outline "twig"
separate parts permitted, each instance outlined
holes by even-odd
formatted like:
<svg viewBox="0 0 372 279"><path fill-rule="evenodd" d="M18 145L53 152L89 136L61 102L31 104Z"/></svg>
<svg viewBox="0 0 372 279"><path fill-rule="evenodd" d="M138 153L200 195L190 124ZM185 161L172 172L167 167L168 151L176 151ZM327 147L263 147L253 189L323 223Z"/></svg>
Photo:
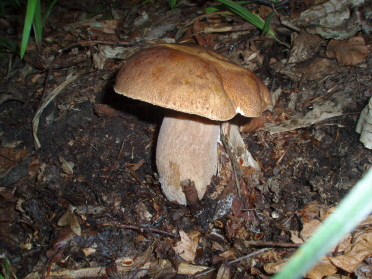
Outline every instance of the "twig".
<svg viewBox="0 0 372 279"><path fill-rule="evenodd" d="M124 148L125 140L123 139L119 152L117 157L117 161L120 161L122 154Z"/></svg>
<svg viewBox="0 0 372 279"><path fill-rule="evenodd" d="M301 244L291 243L280 242L262 241L248 241L246 244L249 246L265 246L278 247L292 248L297 248L302 245Z"/></svg>
<svg viewBox="0 0 372 279"><path fill-rule="evenodd" d="M177 235L161 230L155 228L145 227L141 227L132 225L122 224L118 222L111 222L103 225L113 225L121 228L128 229L132 229L141 232L147 231L157 233L166 235L174 238L178 236Z"/></svg>
<svg viewBox="0 0 372 279"><path fill-rule="evenodd" d="M278 165L282 160L288 151L289 149L289 147L288 147L277 161L275 164L276 165Z"/></svg>

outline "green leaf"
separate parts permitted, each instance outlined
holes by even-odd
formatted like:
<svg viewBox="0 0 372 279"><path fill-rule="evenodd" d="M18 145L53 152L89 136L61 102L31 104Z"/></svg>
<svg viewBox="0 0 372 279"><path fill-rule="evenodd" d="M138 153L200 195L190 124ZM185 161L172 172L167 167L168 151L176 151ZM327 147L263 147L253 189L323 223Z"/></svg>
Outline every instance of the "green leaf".
<svg viewBox="0 0 372 279"><path fill-rule="evenodd" d="M217 12L222 10L225 9L226 6L224 5L216 5L218 6L207 7L205 10L206 14L207 13ZM252 3L255 1L237 1L234 3L241 5L250 4L248 3Z"/></svg>
<svg viewBox="0 0 372 279"><path fill-rule="evenodd" d="M351 231L372 212L372 204L371 200L372 194L372 168L370 168L366 175L360 180L358 182L344 199L340 203L336 208L336 210L325 220L321 226L309 240L308 242L301 246L284 267L282 271L273 277L275 279L289 279L302 278L305 273L324 255L340 241L345 235Z"/></svg>
<svg viewBox="0 0 372 279"><path fill-rule="evenodd" d="M6 49L11 51L15 53L17 53L19 52L19 48L17 44L13 41L9 40L9 39L4 37L0 37L0 49Z"/></svg>
<svg viewBox="0 0 372 279"><path fill-rule="evenodd" d="M42 39L43 27L42 22L41 9L40 0L36 0L36 5L35 9L33 25L34 29L35 36L35 40L37 44L40 44Z"/></svg>
<svg viewBox="0 0 372 279"><path fill-rule="evenodd" d="M263 30L263 34L265 34L269 32L270 31L270 27L273 15L274 15L274 11L272 11L267 18L265 22L264 26L262 30Z"/></svg>
<svg viewBox="0 0 372 279"><path fill-rule="evenodd" d="M30 35L31 27L34 19L35 11L38 0L28 0L26 13L24 26L23 31L21 46L20 55L21 59L23 59L29 39Z"/></svg>
<svg viewBox="0 0 372 279"><path fill-rule="evenodd" d="M44 28L47 19L49 16L52 9L57 2L59 0L53 0L51 4L50 4L43 17L42 18L42 25Z"/></svg>
<svg viewBox="0 0 372 279"><path fill-rule="evenodd" d="M168 0L168 2L170 6L171 9L174 9L175 8L177 4L177 0Z"/></svg>
<svg viewBox="0 0 372 279"><path fill-rule="evenodd" d="M251 12L236 2L234 2L230 0L217 0L221 3L225 5L232 11L240 16L258 28L264 31L265 23L258 15ZM272 30L271 28L267 28L267 32L266 33L273 37L276 41L281 42L277 38L275 34Z"/></svg>

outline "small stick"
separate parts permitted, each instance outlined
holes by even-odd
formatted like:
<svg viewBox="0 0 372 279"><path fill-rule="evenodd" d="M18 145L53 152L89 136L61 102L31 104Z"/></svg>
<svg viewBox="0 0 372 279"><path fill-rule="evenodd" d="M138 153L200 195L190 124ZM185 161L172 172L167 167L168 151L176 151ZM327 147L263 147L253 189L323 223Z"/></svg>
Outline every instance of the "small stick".
<svg viewBox="0 0 372 279"><path fill-rule="evenodd" d="M302 245L301 244L291 243L280 242L264 241L248 241L247 244L249 246L265 246L278 247L292 248L297 248Z"/></svg>
<svg viewBox="0 0 372 279"><path fill-rule="evenodd" d="M125 140L123 139L119 152L118 157L117 155L117 160L118 162L121 158L124 147Z"/></svg>
<svg viewBox="0 0 372 279"><path fill-rule="evenodd" d="M163 234L173 238L177 237L177 235L161 230L153 228L147 227L142 227L131 225L122 224L118 222L110 222L112 223L102 224L105 225L113 225L122 228L127 229L131 229L136 230L140 232L148 231L151 232Z"/></svg>

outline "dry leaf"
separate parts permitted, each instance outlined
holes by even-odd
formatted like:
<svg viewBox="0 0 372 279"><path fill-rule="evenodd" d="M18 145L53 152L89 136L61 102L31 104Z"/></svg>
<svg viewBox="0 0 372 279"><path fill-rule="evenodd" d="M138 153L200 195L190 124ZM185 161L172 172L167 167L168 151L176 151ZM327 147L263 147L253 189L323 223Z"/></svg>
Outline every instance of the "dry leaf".
<svg viewBox="0 0 372 279"><path fill-rule="evenodd" d="M177 242L176 247L173 247L174 251L187 262L194 262L195 257L196 255L196 251L198 244L198 240L199 232L193 231L189 232L189 234L186 234L182 229L179 233L181 238L181 241Z"/></svg>
<svg viewBox="0 0 372 279"><path fill-rule="evenodd" d="M332 264L350 273L352 273L357 265L361 263L365 258L372 255L372 232L367 232L358 235L350 245L350 246L346 248L343 254L335 257L328 257Z"/></svg>
<svg viewBox="0 0 372 279"><path fill-rule="evenodd" d="M299 213L299 214L301 217L303 223L307 223L319 217L319 205L316 201L306 205Z"/></svg>
<svg viewBox="0 0 372 279"><path fill-rule="evenodd" d="M220 267L217 274L216 279L230 279L232 274L231 266L226 263L223 263Z"/></svg>
<svg viewBox="0 0 372 279"><path fill-rule="evenodd" d="M303 224L303 228L300 234L301 238L305 241L312 236L315 232L321 225L322 223L318 220L315 219L307 223Z"/></svg>
<svg viewBox="0 0 372 279"><path fill-rule="evenodd" d="M77 217L73 211L69 210L58 220L57 225L60 226L70 226L70 227L72 231L75 235L80 236L81 234L81 228Z"/></svg>
<svg viewBox="0 0 372 279"><path fill-rule="evenodd" d="M315 279L320 279L326 276L329 276L334 274L337 272L337 268L326 260L325 261L321 260L323 261L317 263L306 275L306 278Z"/></svg>
<svg viewBox="0 0 372 279"><path fill-rule="evenodd" d="M79 22L78 27L79 28L83 28L87 27L89 28L93 28L102 32L110 34L115 34L115 30L118 26L118 24L122 21L120 20L110 19L112 20L94 21L94 22L87 20Z"/></svg>
<svg viewBox="0 0 372 279"><path fill-rule="evenodd" d="M360 114L359 119L357 123L356 130L356 132L360 134L360 140L364 145L367 149L372 149L372 98L370 98L368 105L364 108Z"/></svg>
<svg viewBox="0 0 372 279"><path fill-rule="evenodd" d="M229 260L232 260L237 258L236 254L237 254L236 248L229 248L231 249L227 250L219 255L219 256Z"/></svg>
<svg viewBox="0 0 372 279"><path fill-rule="evenodd" d="M178 272L176 273L181 274L192 275L196 273L201 272L209 268L207 266L193 265L181 262L178 267Z"/></svg>
<svg viewBox="0 0 372 279"><path fill-rule="evenodd" d="M318 57L320 58L315 58L308 67L304 70L304 74L301 77L301 83L306 83L304 82L312 81L324 78L326 76L334 73L337 72L338 68L336 62L330 60L326 58L322 58Z"/></svg>
<svg viewBox="0 0 372 279"><path fill-rule="evenodd" d="M301 31L297 36L293 37L292 47L288 61L288 63L297 63L305 61L313 57L316 48L321 41L323 39L318 35L311 34L305 31Z"/></svg>
<svg viewBox="0 0 372 279"><path fill-rule="evenodd" d="M87 257L91 254L92 254L96 252L96 249L92 248L83 248L82 250L85 256Z"/></svg>
<svg viewBox="0 0 372 279"><path fill-rule="evenodd" d="M284 266L287 263L288 259L284 259L286 260L280 260L274 263L271 263L265 264L264 269L267 273L272 274L278 273Z"/></svg>
<svg viewBox="0 0 372 279"><path fill-rule="evenodd" d="M67 174L73 175L71 174L73 174L73 170L74 164L73 162L69 162L65 160L62 156L59 156L59 160L62 164L62 170Z"/></svg>
<svg viewBox="0 0 372 279"><path fill-rule="evenodd" d="M325 220L327 218L335 211L336 207L325 208L325 207L320 209L319 216L321 221Z"/></svg>
<svg viewBox="0 0 372 279"><path fill-rule="evenodd" d="M326 1L312 1L315 2L322 2L322 5L316 5L302 12L300 16L300 21L302 26L305 27L308 32L319 34L324 38L345 39L350 37L354 34L361 30L362 22L361 16L360 14L354 6L363 5L364 1L340 0L328 0Z"/></svg>
<svg viewBox="0 0 372 279"><path fill-rule="evenodd" d="M372 214L370 215L360 223L360 226L372 226Z"/></svg>
<svg viewBox="0 0 372 279"><path fill-rule="evenodd" d="M0 178L4 177L10 170L28 156L33 153L25 149L19 149L4 147L0 146Z"/></svg>
<svg viewBox="0 0 372 279"><path fill-rule="evenodd" d="M299 236L299 232L297 231L290 230L291 236L291 241L296 244L303 244L304 242Z"/></svg>
<svg viewBox="0 0 372 279"><path fill-rule="evenodd" d="M336 40L331 40L327 47L326 55L330 57L336 58L340 66L344 66L346 65L350 66L358 64L364 61L368 54L368 48L365 44L364 38L359 36L360 37L354 37L347 40L338 41Z"/></svg>
<svg viewBox="0 0 372 279"><path fill-rule="evenodd" d="M8 142L4 144L2 144L2 147L11 148L15 148L19 146L22 142L23 141L11 141L13 142Z"/></svg>
<svg viewBox="0 0 372 279"><path fill-rule="evenodd" d="M156 261L152 261L149 269L148 270L148 276L151 278L172 278L176 276L176 272L171 262L167 259L157 259Z"/></svg>
<svg viewBox="0 0 372 279"><path fill-rule="evenodd" d="M345 104L343 100L348 100L345 98L341 99L342 96L337 96L331 101L326 100L322 100L318 102L313 102L313 110L306 113L306 115L297 117L292 119L282 121L278 123L265 123L263 130L270 132L270 134L274 134L282 132L285 132L309 126L324 120L337 116L342 115L342 108Z"/></svg>

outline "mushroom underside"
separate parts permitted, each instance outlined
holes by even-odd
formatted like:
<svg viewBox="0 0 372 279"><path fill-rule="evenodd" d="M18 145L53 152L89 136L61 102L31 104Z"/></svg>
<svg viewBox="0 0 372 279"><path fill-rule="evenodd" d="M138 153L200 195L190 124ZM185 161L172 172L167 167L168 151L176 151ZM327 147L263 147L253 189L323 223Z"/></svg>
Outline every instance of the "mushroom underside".
<svg viewBox="0 0 372 279"><path fill-rule="evenodd" d="M167 111L160 129L157 145L156 154L156 162L160 181L163 192L169 201L177 201L179 204L186 205L186 198L181 186L181 181L188 179L194 182L200 200L203 197L207 187L210 184L212 176L216 174L217 170L217 143L220 137L220 122L211 120L195 115L172 111Z"/></svg>

